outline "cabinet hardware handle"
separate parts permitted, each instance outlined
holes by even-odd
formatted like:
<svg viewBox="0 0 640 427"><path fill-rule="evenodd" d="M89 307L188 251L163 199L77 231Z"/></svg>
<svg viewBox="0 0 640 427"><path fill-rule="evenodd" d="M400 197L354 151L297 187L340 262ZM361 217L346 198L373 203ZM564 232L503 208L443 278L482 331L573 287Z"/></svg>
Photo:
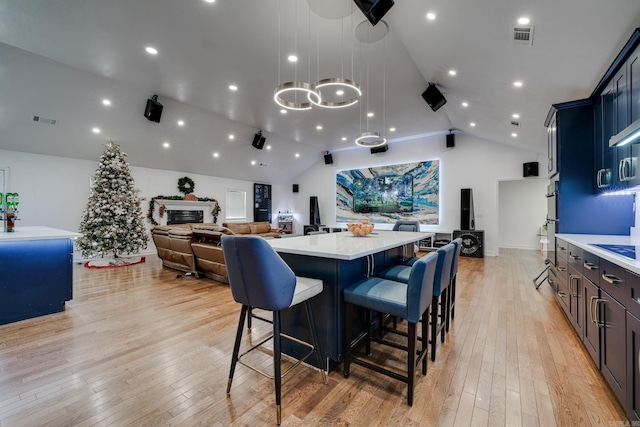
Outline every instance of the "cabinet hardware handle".
<svg viewBox="0 0 640 427"><path fill-rule="evenodd" d="M558 266L557 269L562 272L566 271L566 267L562 266Z"/></svg>
<svg viewBox="0 0 640 427"><path fill-rule="evenodd" d="M584 267L591 271L599 269L598 268L595 264L588 262L587 262L585 261L583 265Z"/></svg>
<svg viewBox="0 0 640 427"><path fill-rule="evenodd" d="M595 301L595 306L596 322L595 322L598 326L600 328L604 328L605 326L604 322L601 322L598 315L597 305L600 303L605 303L608 301L607 300L599 298L596 298Z"/></svg>
<svg viewBox="0 0 640 427"><path fill-rule="evenodd" d="M562 251L566 251L567 250L566 247L560 246L558 246L558 250Z"/></svg>
<svg viewBox="0 0 640 427"><path fill-rule="evenodd" d="M640 297L636 298L631 300L638 304L640 304Z"/></svg>
<svg viewBox="0 0 640 427"><path fill-rule="evenodd" d="M603 273L601 276L607 283L615 285L618 285L622 283L622 280L611 274L609 274Z"/></svg>
<svg viewBox="0 0 640 427"><path fill-rule="evenodd" d="M597 324L597 322L596 318L594 314L595 303L594 302L597 298L597 296L591 296L590 298L589 309L591 320L591 322Z"/></svg>
<svg viewBox="0 0 640 427"><path fill-rule="evenodd" d="M624 164L625 160L625 159L619 161L619 169L618 174L619 172L619 177L620 181L626 181Z"/></svg>
<svg viewBox="0 0 640 427"><path fill-rule="evenodd" d="M581 276L571 274L570 277L570 293L572 297L579 298L578 286L577 282L578 282ZM576 281L575 291L574 292L573 282Z"/></svg>
<svg viewBox="0 0 640 427"><path fill-rule="evenodd" d="M602 169L599 169L597 172L597 179L596 177L597 188L601 188L601 179Z"/></svg>
<svg viewBox="0 0 640 427"><path fill-rule="evenodd" d="M567 295L562 291L558 290L557 292L560 297L564 298Z"/></svg>
<svg viewBox="0 0 640 427"><path fill-rule="evenodd" d="M573 260L580 260L581 258L579 256L575 255L569 255L569 257Z"/></svg>

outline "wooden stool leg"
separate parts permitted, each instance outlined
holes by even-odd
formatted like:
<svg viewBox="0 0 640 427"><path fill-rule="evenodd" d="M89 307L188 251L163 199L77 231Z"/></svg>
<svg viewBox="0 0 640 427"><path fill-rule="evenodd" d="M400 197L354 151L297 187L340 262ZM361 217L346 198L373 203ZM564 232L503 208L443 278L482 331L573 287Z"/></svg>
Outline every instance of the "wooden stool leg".
<svg viewBox="0 0 640 427"><path fill-rule="evenodd" d="M354 308L352 304L344 302L344 335L343 339L344 359L344 364L343 377L348 378L350 373L351 349L353 312Z"/></svg>
<svg viewBox="0 0 640 427"><path fill-rule="evenodd" d="M438 312L438 297L434 295L432 299L431 310L431 332L430 336L431 348L431 359L433 363L436 359L436 344L437 334Z"/></svg>
<svg viewBox="0 0 640 427"><path fill-rule="evenodd" d="M408 352L407 356L408 360L407 365L408 394L407 399L409 406L412 406L413 400L413 395L415 379L415 368L416 346L416 324L408 321Z"/></svg>
<svg viewBox="0 0 640 427"><path fill-rule="evenodd" d="M280 331L281 333L280 314L279 310L278 311L273 312L273 328L274 350L274 374L276 401L277 421L277 425L281 426L281 346Z"/></svg>
<svg viewBox="0 0 640 427"><path fill-rule="evenodd" d="M234 373L235 369L238 359L239 350L241 342L241 338L243 333L244 322L246 317L247 311L248 306L243 305L241 311L237 331L234 347L232 358L232 362L229 375L227 389L227 395L229 395L232 383Z"/></svg>
<svg viewBox="0 0 640 427"><path fill-rule="evenodd" d="M427 349L428 345L428 327L429 307L423 314L422 317L422 341L421 348L423 353ZM426 376L427 370L427 359L426 354L422 360L422 374Z"/></svg>

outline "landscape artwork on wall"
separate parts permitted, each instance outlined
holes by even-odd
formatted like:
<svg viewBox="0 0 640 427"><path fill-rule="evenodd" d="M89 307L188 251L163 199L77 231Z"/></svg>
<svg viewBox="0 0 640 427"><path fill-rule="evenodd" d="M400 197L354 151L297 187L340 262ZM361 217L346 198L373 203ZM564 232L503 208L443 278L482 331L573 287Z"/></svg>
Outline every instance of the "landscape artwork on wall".
<svg viewBox="0 0 640 427"><path fill-rule="evenodd" d="M439 224L439 160L428 161L340 171L336 175L336 222L340 223L359 222L364 220L377 223L395 223L398 219L417 220L424 224Z"/></svg>

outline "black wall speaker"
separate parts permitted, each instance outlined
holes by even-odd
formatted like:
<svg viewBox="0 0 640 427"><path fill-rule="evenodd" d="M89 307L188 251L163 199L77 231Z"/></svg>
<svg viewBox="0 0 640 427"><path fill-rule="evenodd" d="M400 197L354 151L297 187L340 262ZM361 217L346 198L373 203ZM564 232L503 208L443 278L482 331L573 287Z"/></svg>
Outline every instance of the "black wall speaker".
<svg viewBox="0 0 640 427"><path fill-rule="evenodd" d="M453 239L461 238L462 242L460 251L460 255L469 257L482 258L484 255L484 231L474 230L453 230Z"/></svg>
<svg viewBox="0 0 640 427"><path fill-rule="evenodd" d="M451 133L446 135L446 146L447 148L451 148L455 147L455 134Z"/></svg>
<svg viewBox="0 0 640 427"><path fill-rule="evenodd" d="M538 176L538 167L539 163L537 162L531 162L527 163L523 163L523 177L536 176Z"/></svg>
<svg viewBox="0 0 640 427"><path fill-rule="evenodd" d="M163 105L157 101L157 95L153 95L152 98L147 100L144 116L150 121L159 123L160 121L163 108Z"/></svg>
<svg viewBox="0 0 640 427"><path fill-rule="evenodd" d="M258 149L263 149L266 139L262 134L261 131L254 135L253 143L252 141L252 146Z"/></svg>
<svg viewBox="0 0 640 427"><path fill-rule="evenodd" d="M443 106L447 102L443 95L436 86L434 83L430 83L428 87L422 94L423 99L426 101L433 111L436 111Z"/></svg>
<svg viewBox="0 0 640 427"><path fill-rule="evenodd" d="M316 226L321 224L319 207L318 198L315 196L311 196L310 199L310 219L309 223L312 225Z"/></svg>
<svg viewBox="0 0 640 427"><path fill-rule="evenodd" d="M370 148L370 150L371 154L382 153L388 151L388 145L386 144L378 147L374 147Z"/></svg>
<svg viewBox="0 0 640 427"><path fill-rule="evenodd" d="M472 189L469 188L465 189L461 189L461 230L475 230L475 218L474 213L473 194Z"/></svg>
<svg viewBox="0 0 640 427"><path fill-rule="evenodd" d="M293 191L294 193L298 193L299 191L299 185L297 184L293 184Z"/></svg>
<svg viewBox="0 0 640 427"><path fill-rule="evenodd" d="M324 160L325 164L333 164L332 154L327 152L324 156Z"/></svg>

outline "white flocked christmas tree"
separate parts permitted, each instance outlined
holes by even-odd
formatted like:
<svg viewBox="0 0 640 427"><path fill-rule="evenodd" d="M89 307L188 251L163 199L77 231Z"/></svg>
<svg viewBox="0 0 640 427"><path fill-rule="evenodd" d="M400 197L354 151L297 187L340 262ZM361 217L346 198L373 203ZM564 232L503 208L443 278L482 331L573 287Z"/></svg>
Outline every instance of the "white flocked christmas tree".
<svg viewBox="0 0 640 427"><path fill-rule="evenodd" d="M112 256L116 258L123 254L134 254L147 247L148 235L144 223L138 192L134 187L134 180L129 169L129 164L125 161L126 153L121 152L119 146L112 141L108 141L105 150L100 159L99 166L94 175L90 194L87 205L83 213L79 231L83 236L77 239L76 244L85 258Z"/></svg>

